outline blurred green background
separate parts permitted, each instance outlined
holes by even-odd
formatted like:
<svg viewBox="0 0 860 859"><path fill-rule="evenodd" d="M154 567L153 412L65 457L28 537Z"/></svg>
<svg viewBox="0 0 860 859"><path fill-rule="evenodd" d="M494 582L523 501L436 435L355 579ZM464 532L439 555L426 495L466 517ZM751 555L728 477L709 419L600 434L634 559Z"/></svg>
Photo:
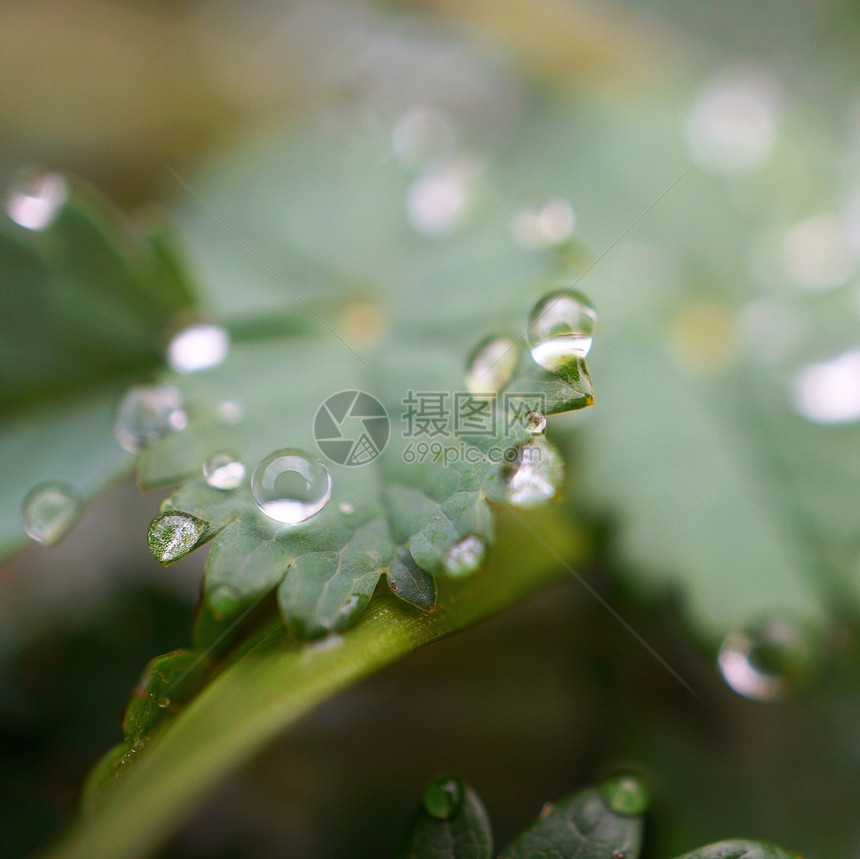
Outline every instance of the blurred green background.
<svg viewBox="0 0 860 859"><path fill-rule="evenodd" d="M860 690L855 622L858 588L857 480L860 452L853 435L839 435L829 456L843 471L838 487L816 458L825 445L814 426L784 438L772 428L798 418L785 403L769 406L807 360L822 361L860 342L860 6L847 2L566 2L562 0L417 0L409 3L259 2L8 2L0 3L0 180L8 182L22 165L41 163L85 177L130 213L154 200L178 214L197 274L209 279L218 310L268 301L265 285L237 287L239 267L218 279L217 233L207 233L199 207L171 173L208 176L221 213L252 206L282 136L308 119L364 134L386 134L414 106L432 105L453 119L458 148L507 158L512 187L528 187L529 161L550 193L556 173L578 216L577 237L599 262L588 288L609 321L606 347L592 365L599 398L612 383L614 354L665 342L691 386L665 405L675 421L696 420L698 397L746 392L770 418L743 411L760 429L741 454L772 463L763 491L790 505L807 495L811 510L791 526L812 531L826 518L843 543L817 533L810 539L834 583L824 607L841 615L829 630L837 655L812 686L779 706L745 701L724 685L715 667L712 618L732 615L731 597L716 598L740 548L727 533L701 534L683 519L689 491L679 476L670 499L634 449L631 463L570 441L570 459L596 462L566 499L571 513L592 522L597 549L589 575L595 588L700 694L691 696L572 579L505 616L419 653L329 703L219 787L160 856L389 856L427 778L440 771L459 772L482 793L502 844L552 799L626 764L641 769L654 786L645 855L663 857L731 836L766 838L813 857L860 857ZM71 818L82 779L99 754L120 738L118 714L149 657L185 644L203 562L196 556L166 571L147 552L144 533L159 499L139 493L129 479L95 503L59 549L28 548L0 570L0 853L21 857L42 850ZM662 504L678 517L643 565L649 542L620 536L625 523ZM259 193L259 209L246 214L264 242L278 233L277 210ZM511 143L536 113L549 118L533 147L510 158ZM639 429L609 403L603 413L607 433L636 435ZM736 599L766 605L781 583L766 579ZM680 472L694 454L679 442ZM812 401L805 418L826 424ZM726 313L754 293L737 318ZM637 381L629 400L649 395Z"/></svg>

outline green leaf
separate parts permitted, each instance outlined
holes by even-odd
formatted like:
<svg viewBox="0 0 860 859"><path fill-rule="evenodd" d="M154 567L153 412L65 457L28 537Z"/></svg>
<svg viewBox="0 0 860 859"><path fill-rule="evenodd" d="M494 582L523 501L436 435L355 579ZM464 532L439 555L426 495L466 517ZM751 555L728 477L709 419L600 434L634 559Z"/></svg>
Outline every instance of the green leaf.
<svg viewBox="0 0 860 859"><path fill-rule="evenodd" d="M604 791L597 788L590 788L563 798L554 804L505 848L500 855L500 859L528 859L537 855L549 859L564 859L573 855L585 859L604 859L611 857L638 858L642 837L643 821L641 816L614 811Z"/></svg>
<svg viewBox="0 0 860 859"><path fill-rule="evenodd" d="M0 502L0 557L20 547L25 539L20 512L23 499L36 484L53 480L70 485L81 498L91 498L131 467L132 459L112 438L117 406L124 385L160 366L165 328L178 312L193 305L193 296L172 253L169 238L162 227L151 223L144 228L132 224L83 183L52 176L68 192L53 221L40 230L26 229L5 216L0 217L0 469L5 477Z"/></svg>
<svg viewBox="0 0 860 859"><path fill-rule="evenodd" d="M706 846L685 854L677 859L800 859L800 855L764 842L737 840L728 840Z"/></svg>
<svg viewBox="0 0 860 859"><path fill-rule="evenodd" d="M389 594L379 596L351 629L321 642L300 642L288 637L278 619L261 628L197 697L174 713L168 707L159 728L149 733L138 753L131 744L113 749L88 782L87 805L96 812L83 821L53 853L54 857L141 856L150 853L222 774L232 769L324 699L417 648L500 611L559 575L557 560L515 516L503 521L497 552L482 575L453 583L442 579L436 613L421 612ZM554 510L528 513L528 522L543 542L551 540L555 550L569 558L577 552L580 538Z"/></svg>
<svg viewBox="0 0 860 859"><path fill-rule="evenodd" d="M493 838L489 820L482 802L473 789L455 777L445 776L435 780L426 789L423 802L402 841L396 855L400 859L480 859L489 859L492 855Z"/></svg>

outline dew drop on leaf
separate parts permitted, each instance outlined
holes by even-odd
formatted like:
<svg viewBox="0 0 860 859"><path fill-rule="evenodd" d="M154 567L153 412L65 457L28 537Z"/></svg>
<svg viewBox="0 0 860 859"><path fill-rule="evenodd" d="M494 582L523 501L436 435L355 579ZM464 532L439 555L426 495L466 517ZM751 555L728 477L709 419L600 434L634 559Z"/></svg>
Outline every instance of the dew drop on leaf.
<svg viewBox="0 0 860 859"><path fill-rule="evenodd" d="M551 372L558 372L568 364L587 355L591 347L597 319L594 307L584 295L576 291L563 290L550 293L537 302L530 315L527 332L527 338L533 359L540 365Z"/></svg>
<svg viewBox="0 0 860 859"><path fill-rule="evenodd" d="M223 451L213 455L204 463L203 472L206 483L213 488L221 490L232 490L238 488L242 483L245 477L246 469L244 465L236 456L229 452Z"/></svg>
<svg viewBox="0 0 860 859"><path fill-rule="evenodd" d="M65 179L60 174L44 170L31 170L21 176L8 190L5 200L5 209L9 217L19 225L27 229L38 231L46 229L52 224L68 197L68 186Z"/></svg>
<svg viewBox="0 0 860 859"><path fill-rule="evenodd" d="M459 778L452 776L443 776L432 781L425 790L423 798L423 805L428 814L440 820L449 820L457 814L462 806L465 794L464 786Z"/></svg>
<svg viewBox="0 0 860 859"><path fill-rule="evenodd" d="M555 246L567 240L572 235L576 222L574 210L569 202L561 198L552 198L535 208L522 211L516 214L511 222L511 233L516 243L525 249L536 249Z"/></svg>
<svg viewBox="0 0 860 859"><path fill-rule="evenodd" d="M179 511L168 511L155 517L149 527L148 534L148 545L155 558L162 564L177 560L190 552L197 544L208 528L205 522L189 514Z"/></svg>
<svg viewBox="0 0 860 859"><path fill-rule="evenodd" d="M475 535L469 535L451 546L445 555L443 561L443 566L446 574L453 577L466 576L477 570L483 562L486 552L486 543L484 539Z"/></svg>
<svg viewBox="0 0 860 859"><path fill-rule="evenodd" d="M227 331L219 326L208 324L196 324L187 327L177 333L171 340L167 349L168 363L175 372L185 374L207 369L221 364L229 353L230 341Z"/></svg>
<svg viewBox="0 0 860 859"><path fill-rule="evenodd" d="M255 501L262 512L272 519L287 524L298 524L319 513L331 497L332 483L330 473L320 460L298 449L283 449L270 454L259 463L251 478L251 490Z"/></svg>
<svg viewBox="0 0 860 859"><path fill-rule="evenodd" d="M218 404L215 411L218 421L226 425L235 425L240 423L244 416L244 408L241 402L237 400L227 399Z"/></svg>
<svg viewBox="0 0 860 859"><path fill-rule="evenodd" d="M547 417L538 410L529 410L524 417L524 425L526 430L533 434L541 434L545 431L547 423Z"/></svg>
<svg viewBox="0 0 860 859"><path fill-rule="evenodd" d="M57 544L68 532L76 521L82 510L81 500L70 486L57 482L46 482L35 487L29 492L24 501L22 510L25 530L28 536L35 541L50 546Z"/></svg>
<svg viewBox="0 0 860 859"><path fill-rule="evenodd" d="M632 773L619 773L608 778L602 783L600 788L604 798L611 809L618 814L636 816L643 814L648 808L650 804L650 792L643 779Z"/></svg>
<svg viewBox="0 0 860 859"><path fill-rule="evenodd" d="M467 360L466 385L469 392L475 395L488 394L497 394L510 382L516 367L518 356L515 339L506 335L495 335L482 340L474 349Z"/></svg>
<svg viewBox="0 0 860 859"><path fill-rule="evenodd" d="M723 643L718 654L718 666L725 681L737 694L755 701L772 702L784 700L809 680L818 662L817 647L809 634L797 625L787 620L777 619L760 623L748 630L731 633Z"/></svg>
<svg viewBox="0 0 860 859"><path fill-rule="evenodd" d="M507 451L503 468L506 500L515 507L530 508L541 506L554 498L560 490L563 481L564 471L562 458L556 449L548 443L542 435L536 435L533 439Z"/></svg>
<svg viewBox="0 0 860 859"><path fill-rule="evenodd" d="M187 426L187 416L184 410L181 393L176 387L166 386L134 386L126 393L120 404L114 433L121 446L131 452L136 453L171 431L180 431Z"/></svg>

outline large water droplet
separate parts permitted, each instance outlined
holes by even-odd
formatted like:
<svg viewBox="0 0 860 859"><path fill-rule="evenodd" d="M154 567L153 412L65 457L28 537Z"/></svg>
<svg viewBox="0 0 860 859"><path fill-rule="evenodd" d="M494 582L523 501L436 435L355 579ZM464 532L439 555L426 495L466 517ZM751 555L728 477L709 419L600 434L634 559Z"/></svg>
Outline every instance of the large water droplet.
<svg viewBox="0 0 860 859"><path fill-rule="evenodd" d="M527 335L532 356L539 365L552 372L558 372L568 364L587 355L591 347L596 323L596 312L588 299L579 292L562 290L547 295L537 302L530 314Z"/></svg>
<svg viewBox="0 0 860 859"><path fill-rule="evenodd" d="M168 362L175 372L186 374L216 366L224 361L229 351L230 341L227 331L219 326L208 324L196 324L187 327L176 334L169 343L167 351Z"/></svg>
<svg viewBox="0 0 860 859"><path fill-rule="evenodd" d="M650 805L650 792L644 781L636 775L631 773L619 773L607 779L601 784L600 789L610 808L618 814L637 816L645 813Z"/></svg>
<svg viewBox="0 0 860 859"><path fill-rule="evenodd" d="M482 340L474 349L467 360L466 386L469 392L475 395L488 394L498 394L512 379L518 359L517 343L513 338L506 335L495 335Z"/></svg>
<svg viewBox="0 0 860 859"><path fill-rule="evenodd" d="M469 575L478 569L483 562L486 552L486 543L484 539L475 535L469 535L451 546L445 555L443 562L444 571L450 576L456 577Z"/></svg>
<svg viewBox="0 0 860 859"><path fill-rule="evenodd" d="M461 780L454 776L442 776L432 781L425 790L423 798L423 805L428 814L440 820L450 820L459 812L465 797L465 789Z"/></svg>
<svg viewBox="0 0 860 859"><path fill-rule="evenodd" d="M718 657L719 668L726 683L737 693L752 700L770 702L784 700L809 679L817 664L817 648L808 634L795 624L786 620L771 620L757 625L749 630L730 634L722 644Z"/></svg>
<svg viewBox="0 0 860 859"><path fill-rule="evenodd" d="M570 238L575 227L576 219L572 206L568 201L560 198L552 198L536 208L522 211L515 215L511 222L511 233L517 244L527 249L535 249L555 246Z"/></svg>
<svg viewBox="0 0 860 859"><path fill-rule="evenodd" d="M131 452L138 452L171 431L181 431L187 424L187 416L184 410L181 393L174 386L135 386L128 391L120 403L117 422L115 426L115 436L123 447Z"/></svg>
<svg viewBox="0 0 860 859"><path fill-rule="evenodd" d="M205 522L189 514L178 511L170 511L157 515L150 524L147 537L149 547L153 555L160 563L165 564L177 560L190 552L197 544L208 528Z"/></svg>
<svg viewBox="0 0 860 859"><path fill-rule="evenodd" d="M331 496L332 483L329 471L318 459L300 450L294 449L285 449L274 452L261 461L252 475L251 490L254 498L261 511L272 519L287 524L298 524L317 514L325 505Z"/></svg>
<svg viewBox="0 0 860 859"><path fill-rule="evenodd" d="M547 442L543 435L538 435L529 441L517 447L509 449L506 455L503 472L506 500L514 506L522 508L532 508L540 506L555 498L562 484L564 472L563 461L557 450Z"/></svg>
<svg viewBox="0 0 860 859"><path fill-rule="evenodd" d="M246 469L244 465L236 456L229 452L223 451L215 454L206 461L203 467L203 472L206 482L210 487L221 490L233 490L240 486L245 477Z"/></svg>
<svg viewBox="0 0 860 859"><path fill-rule="evenodd" d="M43 170L33 170L22 175L8 191L5 200L5 209L10 218L24 228L39 231L48 228L53 222L68 197L68 186L65 179L60 174Z"/></svg>
<svg viewBox="0 0 860 859"><path fill-rule="evenodd" d="M25 530L28 536L35 541L50 546L57 544L69 531L77 519L82 509L81 500L70 486L57 482L46 482L35 487L29 492L24 501L22 510Z"/></svg>

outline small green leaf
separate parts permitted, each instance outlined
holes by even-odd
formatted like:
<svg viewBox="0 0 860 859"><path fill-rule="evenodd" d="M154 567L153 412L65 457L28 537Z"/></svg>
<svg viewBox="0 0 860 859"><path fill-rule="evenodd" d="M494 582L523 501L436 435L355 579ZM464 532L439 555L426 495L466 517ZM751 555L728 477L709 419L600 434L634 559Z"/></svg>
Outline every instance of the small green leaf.
<svg viewBox="0 0 860 859"><path fill-rule="evenodd" d="M765 842L738 840L727 840L703 847L678 857L678 859L801 859L800 855Z"/></svg>
<svg viewBox="0 0 860 859"><path fill-rule="evenodd" d="M485 809L480 799L473 789L453 776L443 776L430 783L426 788L422 803L404 837L396 854L397 859L489 859L492 855L493 843L491 826Z"/></svg>

